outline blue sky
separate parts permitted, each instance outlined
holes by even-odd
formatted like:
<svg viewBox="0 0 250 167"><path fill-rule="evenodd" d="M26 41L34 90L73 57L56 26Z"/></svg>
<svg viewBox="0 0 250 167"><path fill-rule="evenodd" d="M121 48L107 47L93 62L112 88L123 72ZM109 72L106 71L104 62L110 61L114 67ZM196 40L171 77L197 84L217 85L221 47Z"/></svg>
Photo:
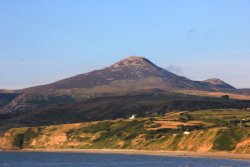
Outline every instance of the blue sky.
<svg viewBox="0 0 250 167"><path fill-rule="evenodd" d="M0 89L16 89L53 82L70 76L105 67L121 59L131 55L145 56L158 65L194 80L202 80L213 77L220 78L239 88L250 87L250 0L147 0L27 0L1 0L0 6Z"/></svg>

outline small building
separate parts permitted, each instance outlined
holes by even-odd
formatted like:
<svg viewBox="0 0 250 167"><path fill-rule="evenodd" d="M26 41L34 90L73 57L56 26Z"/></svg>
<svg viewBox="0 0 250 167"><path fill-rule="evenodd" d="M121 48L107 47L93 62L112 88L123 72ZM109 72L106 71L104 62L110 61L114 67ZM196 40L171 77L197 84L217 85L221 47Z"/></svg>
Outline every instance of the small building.
<svg viewBox="0 0 250 167"><path fill-rule="evenodd" d="M134 113L129 119L132 120L134 120L136 117Z"/></svg>
<svg viewBox="0 0 250 167"><path fill-rule="evenodd" d="M191 134L190 133L189 131L186 131L182 134L187 135Z"/></svg>

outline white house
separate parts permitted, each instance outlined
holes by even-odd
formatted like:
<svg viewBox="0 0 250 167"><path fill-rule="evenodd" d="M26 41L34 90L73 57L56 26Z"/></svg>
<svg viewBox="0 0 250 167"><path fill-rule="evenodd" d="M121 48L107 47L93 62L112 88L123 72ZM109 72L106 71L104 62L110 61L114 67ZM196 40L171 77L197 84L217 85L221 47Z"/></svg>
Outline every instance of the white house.
<svg viewBox="0 0 250 167"><path fill-rule="evenodd" d="M135 119L135 114L134 114L128 119L132 120Z"/></svg>
<svg viewBox="0 0 250 167"><path fill-rule="evenodd" d="M189 131L185 131L184 133L185 135L189 135L191 133Z"/></svg>

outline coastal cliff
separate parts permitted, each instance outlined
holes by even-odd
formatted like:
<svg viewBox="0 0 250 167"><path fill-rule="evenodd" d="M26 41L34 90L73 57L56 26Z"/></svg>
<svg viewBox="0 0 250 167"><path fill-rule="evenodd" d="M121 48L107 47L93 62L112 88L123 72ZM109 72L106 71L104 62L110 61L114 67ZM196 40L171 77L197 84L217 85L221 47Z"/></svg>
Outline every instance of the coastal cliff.
<svg viewBox="0 0 250 167"><path fill-rule="evenodd" d="M204 111L171 113L166 116L155 117L151 118L141 118L130 120L123 120L103 121L49 126L17 128L11 129L0 137L0 148L3 149L125 149L148 150L170 150L203 152L218 151L225 151L235 153L250 153L250 129L247 122L237 122L238 118L243 116L247 118L250 116L249 112L238 111L234 110L212 110L206 112L207 117L204 117ZM233 120L232 116L236 112L240 112Z"/></svg>

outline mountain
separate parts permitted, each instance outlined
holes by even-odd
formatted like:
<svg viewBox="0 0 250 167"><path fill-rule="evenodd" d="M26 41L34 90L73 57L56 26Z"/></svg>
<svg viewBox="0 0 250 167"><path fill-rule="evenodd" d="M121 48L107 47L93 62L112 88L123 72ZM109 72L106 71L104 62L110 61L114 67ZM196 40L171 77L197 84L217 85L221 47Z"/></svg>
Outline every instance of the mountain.
<svg viewBox="0 0 250 167"><path fill-rule="evenodd" d="M50 105L63 104L63 103L83 101L87 99L109 96L124 95L130 92L144 91L149 90L163 90L168 91L185 89L183 90L206 90L204 91L234 90L235 88L220 80L211 79L201 82L197 81L193 81L184 77L177 75L157 66L153 63L144 57L131 56L101 70L96 70L88 73L82 74L45 85L28 88L17 91L20 95L10 102L4 103L0 109L0 113L19 112L33 109Z"/></svg>
<svg viewBox="0 0 250 167"><path fill-rule="evenodd" d="M250 89L248 88L244 88L242 89L237 89L238 92L245 95L250 95Z"/></svg>
<svg viewBox="0 0 250 167"><path fill-rule="evenodd" d="M206 83L212 86L214 86L221 89L236 89L236 88L221 80L216 78L210 78L212 79L208 79L202 82L205 83Z"/></svg>
<svg viewBox="0 0 250 167"><path fill-rule="evenodd" d="M31 93L45 91L53 91L63 89L86 88L90 88L104 86L110 86L115 87L121 89L125 89L129 90L134 89L148 89L152 88L173 89L200 89L207 90L220 89L222 85L216 84L212 84L209 82L203 82L193 81L184 77L174 74L164 69L157 66L147 59L142 57L131 56L116 63L109 67L100 70L96 70L85 74L82 74L69 78L53 83L46 85L29 88L21 90L26 93ZM233 89L233 87L228 87L229 89Z"/></svg>

